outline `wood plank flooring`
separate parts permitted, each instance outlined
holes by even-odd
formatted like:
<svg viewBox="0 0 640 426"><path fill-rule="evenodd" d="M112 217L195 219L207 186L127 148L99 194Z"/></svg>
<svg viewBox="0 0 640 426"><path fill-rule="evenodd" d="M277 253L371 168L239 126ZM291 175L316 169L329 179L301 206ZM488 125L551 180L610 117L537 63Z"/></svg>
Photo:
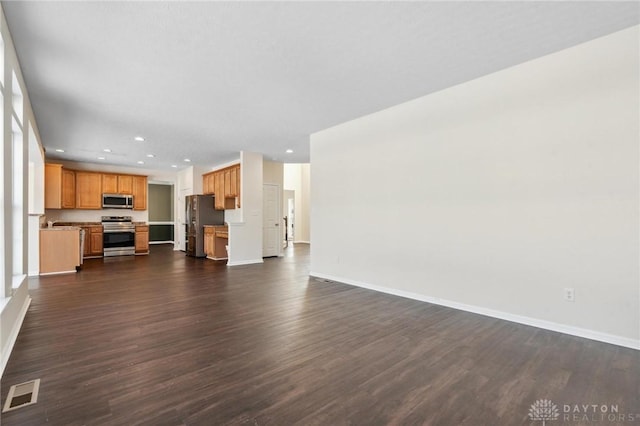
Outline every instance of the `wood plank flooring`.
<svg viewBox="0 0 640 426"><path fill-rule="evenodd" d="M266 259L264 264L228 268L221 262L190 258L165 246L154 246L149 256L89 260L79 274L43 277L30 281L33 301L2 379L2 403L11 385L40 377L40 393L38 403L1 415L2 425L405 425L542 425L528 417L529 407L538 399L549 399L559 407L560 419L546 424L634 424L626 421L596 422L563 418L564 404L616 404L620 413L638 415L635 424L640 424L640 352L340 284L309 279L309 246L300 245L287 249L285 258Z"/></svg>

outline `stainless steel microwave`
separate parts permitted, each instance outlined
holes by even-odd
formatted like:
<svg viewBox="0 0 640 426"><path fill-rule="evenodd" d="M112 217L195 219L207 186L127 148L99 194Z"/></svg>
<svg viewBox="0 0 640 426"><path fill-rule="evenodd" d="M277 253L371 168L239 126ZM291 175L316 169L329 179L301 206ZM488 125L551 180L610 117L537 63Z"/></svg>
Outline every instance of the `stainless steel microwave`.
<svg viewBox="0 0 640 426"><path fill-rule="evenodd" d="M133 196L124 194L103 194L102 208L107 208L133 209Z"/></svg>

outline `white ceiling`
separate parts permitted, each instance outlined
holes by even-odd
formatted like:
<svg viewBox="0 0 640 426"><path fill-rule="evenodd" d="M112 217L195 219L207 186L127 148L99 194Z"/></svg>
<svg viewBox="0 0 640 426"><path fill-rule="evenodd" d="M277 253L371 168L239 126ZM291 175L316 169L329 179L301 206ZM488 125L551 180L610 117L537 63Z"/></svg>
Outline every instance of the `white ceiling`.
<svg viewBox="0 0 640 426"><path fill-rule="evenodd" d="M138 160L146 161L145 168L168 169L172 163L184 167L183 158L193 159L192 164L211 166L237 158L240 150L260 152L268 159L287 162L309 162L309 135L314 132L456 84L638 24L640 16L638 2L437 2L259 2L3 2L4 11L14 40L47 157L99 163L98 156L105 155L104 163L135 167ZM145 143L132 141L137 134L146 137ZM65 149L64 155L53 152L57 148Z"/></svg>

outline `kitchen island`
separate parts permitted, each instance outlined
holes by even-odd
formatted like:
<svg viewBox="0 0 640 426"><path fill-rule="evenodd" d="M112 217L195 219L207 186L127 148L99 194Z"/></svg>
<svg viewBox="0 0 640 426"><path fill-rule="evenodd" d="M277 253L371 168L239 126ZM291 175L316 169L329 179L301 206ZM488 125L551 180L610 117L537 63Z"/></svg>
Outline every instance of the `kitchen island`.
<svg viewBox="0 0 640 426"><path fill-rule="evenodd" d="M82 262L81 239L80 227L70 226L58 226L50 228L44 228L40 230L40 275L50 274L75 273Z"/></svg>

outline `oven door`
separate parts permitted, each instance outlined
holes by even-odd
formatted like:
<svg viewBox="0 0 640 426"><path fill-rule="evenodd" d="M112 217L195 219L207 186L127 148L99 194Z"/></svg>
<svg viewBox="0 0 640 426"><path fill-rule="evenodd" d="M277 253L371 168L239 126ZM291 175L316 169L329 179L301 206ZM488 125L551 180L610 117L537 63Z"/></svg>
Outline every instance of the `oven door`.
<svg viewBox="0 0 640 426"><path fill-rule="evenodd" d="M135 254L135 230L106 230L105 228L103 238L104 256L132 255Z"/></svg>

